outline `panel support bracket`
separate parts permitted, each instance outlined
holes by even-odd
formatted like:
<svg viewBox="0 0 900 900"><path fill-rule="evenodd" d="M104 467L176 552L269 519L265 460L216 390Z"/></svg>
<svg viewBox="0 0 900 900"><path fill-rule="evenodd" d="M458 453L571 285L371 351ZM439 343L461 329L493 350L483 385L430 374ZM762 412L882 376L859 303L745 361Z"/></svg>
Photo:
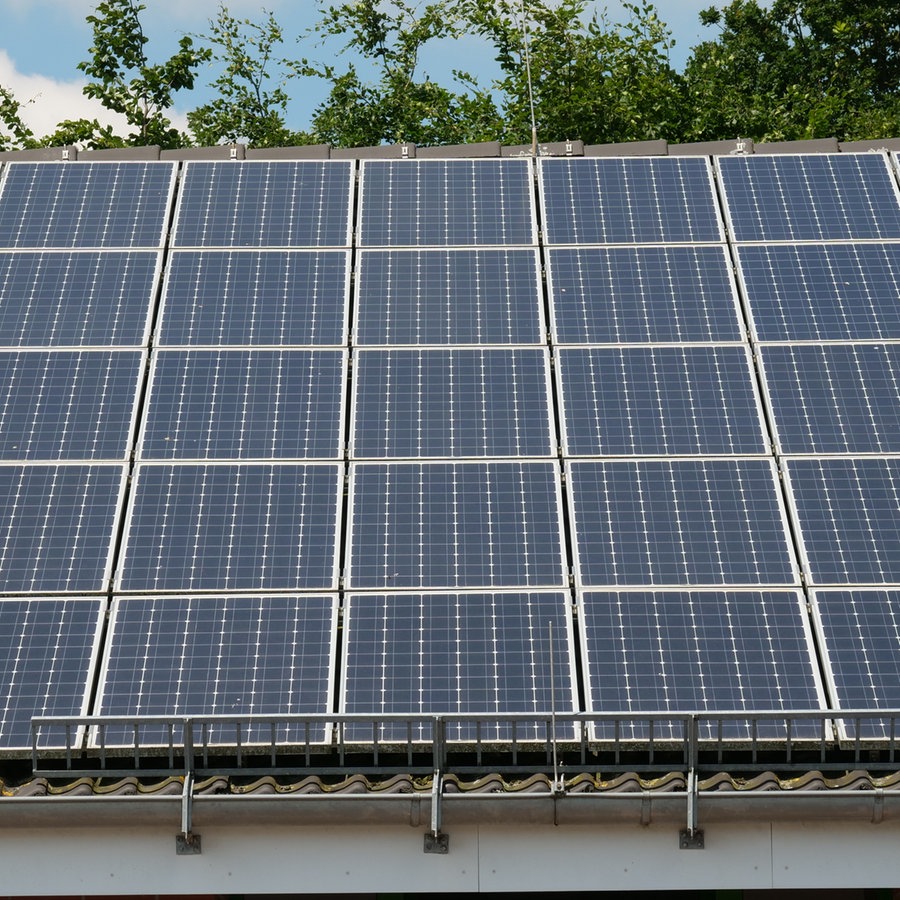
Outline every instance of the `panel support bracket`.
<svg viewBox="0 0 900 900"><path fill-rule="evenodd" d="M191 719L186 719L183 724L184 756L185 771L182 798L182 811L181 832L175 836L176 855L201 855L201 836L192 832L192 807L194 783L194 770L193 729Z"/></svg>
<svg viewBox="0 0 900 900"><path fill-rule="evenodd" d="M698 802L699 798L699 783L696 771L698 760L699 738L699 725L697 716L693 715L685 722L687 729L689 766L687 776L687 827L679 832L679 849L686 850L700 850L705 849L705 840L704 831L699 826Z"/></svg>
<svg viewBox="0 0 900 900"><path fill-rule="evenodd" d="M431 800L431 830L424 835L424 853L429 854L436 854L445 855L449 853L449 835L441 832L442 822L443 770L445 763L445 722L440 716L435 716L432 721L432 729L433 763L434 767Z"/></svg>
<svg viewBox="0 0 900 900"><path fill-rule="evenodd" d="M445 855L449 853L449 835L441 833L442 817L442 805L443 777L440 769L436 769L433 776L431 804L431 830L424 835L424 853L429 854L438 854Z"/></svg>
<svg viewBox="0 0 900 900"><path fill-rule="evenodd" d="M190 772L185 775L182 799L182 830L175 838L177 855L195 855L201 853L201 836L192 832L192 800L194 781L194 773Z"/></svg>

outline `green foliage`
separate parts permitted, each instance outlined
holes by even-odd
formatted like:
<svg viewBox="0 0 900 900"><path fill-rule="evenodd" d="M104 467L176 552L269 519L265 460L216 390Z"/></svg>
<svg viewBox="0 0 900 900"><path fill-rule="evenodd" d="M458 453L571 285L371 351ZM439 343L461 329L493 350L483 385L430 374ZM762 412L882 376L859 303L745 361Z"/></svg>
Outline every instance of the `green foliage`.
<svg viewBox="0 0 900 900"><path fill-rule="evenodd" d="M344 147L408 141L423 145L499 140L510 145L531 143L531 97L539 141L580 138L589 144L663 138L673 141L748 138L770 140L824 137L859 139L900 135L900 4L879 0L733 0L723 7L704 10L699 19L717 34L695 47L682 76L670 66L671 34L648 0L624 4L628 20L615 25L604 15L588 15L595 4L581 0L317 0L321 18L312 35L339 52L324 62L292 61L282 56L285 36L273 13L265 12L260 22L235 18L223 4L197 48L190 37L181 38L177 52L162 63L150 64L137 0L102 0L87 18L94 32L88 60L78 66L90 78L84 92L124 117L130 130L125 136L95 120L62 121L52 134L38 138L24 124L22 104L0 86L0 150L68 143L97 148L152 144L175 148L190 142L167 118L177 91L190 91L204 61L215 65L215 98L187 114L194 140L202 144L241 141L258 148L321 141ZM494 56L499 74L487 87L463 71L454 71L444 85L422 73L421 62L443 42ZM288 83L300 78L324 80L329 94L314 112L307 133L287 124Z"/></svg>
<svg viewBox="0 0 900 900"><path fill-rule="evenodd" d="M450 0L438 0L421 7L417 4L399 0L386 4L373 0L357 0L321 7L323 16L317 31L322 38L339 37L345 41L345 51L353 51L376 72L373 80L364 79L356 65L350 63L342 73L332 64L316 64L303 59L300 69L303 75L323 78L331 83L330 94L313 114L312 129L315 139L346 147L408 141L423 145L480 141L492 135L497 126L497 113L491 98L466 73L456 73L457 90L446 88L418 74L418 63L424 48L434 41L461 36L460 23Z"/></svg>
<svg viewBox="0 0 900 900"><path fill-rule="evenodd" d="M669 63L667 54L673 43L668 30L649 3L642 5L624 4L631 17L624 25L615 26L599 15L586 20L587 0L528 0L527 29L537 130L540 140L552 142L576 137L592 143L648 139L668 136L680 129L681 82ZM502 122L499 138L507 143L523 143L531 141L531 118L526 70L526 28L522 26L522 0L461 0L459 5L471 27L491 44L503 76L494 86L501 96Z"/></svg>
<svg viewBox="0 0 900 900"><path fill-rule="evenodd" d="M91 146L158 145L166 148L182 146L186 139L164 114L173 106L175 92L193 87L198 66L211 55L208 49L194 49L192 39L186 35L180 39L178 52L163 63L150 64L145 49L148 39L143 32L139 14L146 7L131 0L104 0L86 20L93 26L93 44L89 51L90 59L79 64L78 68L92 80L83 88L86 95L100 101L107 109L122 114L133 130L126 138L119 137L87 120L66 124L70 133L83 135L81 140Z"/></svg>
<svg viewBox="0 0 900 900"><path fill-rule="evenodd" d="M705 139L745 136L760 140L800 139L834 136L840 139L871 138L900 134L900 9L896 4L869 0L778 0L766 7L754 0L735 0L722 10L708 9L700 17L704 24L721 28L718 37L697 46L686 68L687 105L692 117L688 138Z"/></svg>
<svg viewBox="0 0 900 900"><path fill-rule="evenodd" d="M32 131L24 122L21 115L22 105L8 89L0 85L0 151L5 151L19 149L27 149L38 145Z"/></svg>
<svg viewBox="0 0 900 900"><path fill-rule="evenodd" d="M188 120L196 142L201 145L213 145L225 142L244 142L253 147L275 147L309 142L308 136L290 130L285 125L288 97L285 87L289 79L295 75L288 61L276 55L284 39L281 27L271 12L266 12L264 21L260 23L233 17L224 6L220 6L216 19L210 21L210 32L200 37L211 45L211 58L221 66L221 72L212 84L218 97L188 114ZM278 73L274 75L270 69L278 66Z"/></svg>

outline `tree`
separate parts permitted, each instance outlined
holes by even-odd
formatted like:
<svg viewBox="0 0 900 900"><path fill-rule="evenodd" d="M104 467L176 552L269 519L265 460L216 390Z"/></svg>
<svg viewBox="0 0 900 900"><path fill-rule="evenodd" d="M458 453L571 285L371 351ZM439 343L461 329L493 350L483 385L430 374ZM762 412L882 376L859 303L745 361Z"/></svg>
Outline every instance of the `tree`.
<svg viewBox="0 0 900 900"><path fill-rule="evenodd" d="M461 0L460 6L475 32L486 38L493 47L502 76L493 86L500 96L503 123L499 138L507 143L523 143L531 141L531 117L526 69L526 42L529 54L538 139L553 142L578 137L590 143L638 140L671 136L680 129L682 94L681 82L669 63L668 53L673 43L668 30L649 3L640 6L624 4L631 17L624 25L613 25L602 15L586 19L587 0L527 0Z"/></svg>
<svg viewBox="0 0 900 900"><path fill-rule="evenodd" d="M288 61L277 56L277 50L283 42L283 31L272 12L266 12L262 23L234 18L223 4L219 9L216 19L210 21L210 32L200 38L210 44L211 58L224 68L212 84L219 94L214 100L189 113L188 120L196 141L202 145L242 141L253 147L281 146L309 142L308 135L291 131L285 124L288 96L284 86L296 74ZM272 75L271 66L279 67L278 74Z"/></svg>
<svg viewBox="0 0 900 900"><path fill-rule="evenodd" d="M703 24L720 27L718 39L701 43L695 49L684 71L692 122L688 136L699 140L743 136L761 140L798 139L834 136L843 139L896 135L900 126L900 9L896 4L870 0L777 0L768 8L753 0L735 0L723 9L710 8L701 14Z"/></svg>
<svg viewBox="0 0 900 900"><path fill-rule="evenodd" d="M187 140L172 124L165 114L173 105L175 92L193 87L198 66L209 58L209 50L194 48L190 36L180 38L178 52L162 63L150 64L145 49L149 39L144 35L139 14L146 7L131 0L104 0L86 20L93 26L93 42L89 60L79 63L78 68L92 79L84 88L84 94L100 101L107 109L121 114L134 130L125 138L117 137L108 129L101 129L95 121L82 120L65 124L69 133L80 134L81 140L93 146L158 145L165 147L182 146Z"/></svg>
<svg viewBox="0 0 900 900"><path fill-rule="evenodd" d="M321 38L340 37L347 41L343 51L353 50L376 71L374 80L366 80L352 63L342 73L332 64L316 64L304 59L299 66L304 75L324 78L332 84L328 98L316 109L311 122L314 138L340 146L357 146L408 141L423 145L472 142L492 137L498 126L497 111L488 93L479 88L471 77L462 72L453 73L460 91L447 88L417 73L421 50L432 41L460 35L460 20L450 0L437 0L423 6L403 0L383 4L375 0L356 0L322 8L323 17L317 29Z"/></svg>
<svg viewBox="0 0 900 900"><path fill-rule="evenodd" d="M0 151L23 149L37 146L37 142L32 131L24 122L22 115L22 105L9 89L0 86Z"/></svg>

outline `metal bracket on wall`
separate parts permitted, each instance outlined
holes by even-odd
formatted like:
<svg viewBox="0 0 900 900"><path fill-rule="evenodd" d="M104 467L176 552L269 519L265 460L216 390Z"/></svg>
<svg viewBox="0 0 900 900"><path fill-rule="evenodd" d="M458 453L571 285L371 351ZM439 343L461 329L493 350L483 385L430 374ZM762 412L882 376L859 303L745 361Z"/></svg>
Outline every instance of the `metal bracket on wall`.
<svg viewBox="0 0 900 900"><path fill-rule="evenodd" d="M184 757L185 771L182 798L182 831L175 837L176 855L197 855L201 853L201 836L192 832L192 806L194 782L194 770L193 729L191 720L185 720L183 724L184 742Z"/></svg>
<svg viewBox="0 0 900 900"><path fill-rule="evenodd" d="M201 853L201 836L192 832L192 799L194 780L193 772L185 775L182 799L182 831L176 835L176 855L192 855Z"/></svg>
<svg viewBox="0 0 900 900"><path fill-rule="evenodd" d="M433 779L431 805L431 831L424 835L424 852L434 854L447 854L449 850L449 835L441 833L442 817L442 809L441 805L442 799L443 779L440 769L434 771Z"/></svg>
<svg viewBox="0 0 900 900"><path fill-rule="evenodd" d="M699 828L698 804L699 796L699 784L696 772L698 757L699 735L699 723L696 716L691 716L687 723L688 730L689 766L687 780L687 828L679 831L679 849L705 849L705 840L703 830Z"/></svg>

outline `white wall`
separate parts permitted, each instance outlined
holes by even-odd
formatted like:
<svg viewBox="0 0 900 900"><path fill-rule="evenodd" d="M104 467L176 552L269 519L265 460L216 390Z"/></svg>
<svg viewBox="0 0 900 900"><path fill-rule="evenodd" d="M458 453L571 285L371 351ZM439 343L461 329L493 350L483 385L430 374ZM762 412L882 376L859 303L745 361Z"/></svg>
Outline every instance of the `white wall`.
<svg viewBox="0 0 900 900"><path fill-rule="evenodd" d="M346 893L350 892L505 891L815 887L890 887L900 885L900 823L828 822L712 823L705 830L705 850L678 850L678 828L670 823L543 826L449 824L450 854L442 856L423 853L423 827L397 826L207 826L202 829L202 855L176 856L174 836L177 827L141 826L126 828L4 828L0 847L3 895L169 893Z"/></svg>

